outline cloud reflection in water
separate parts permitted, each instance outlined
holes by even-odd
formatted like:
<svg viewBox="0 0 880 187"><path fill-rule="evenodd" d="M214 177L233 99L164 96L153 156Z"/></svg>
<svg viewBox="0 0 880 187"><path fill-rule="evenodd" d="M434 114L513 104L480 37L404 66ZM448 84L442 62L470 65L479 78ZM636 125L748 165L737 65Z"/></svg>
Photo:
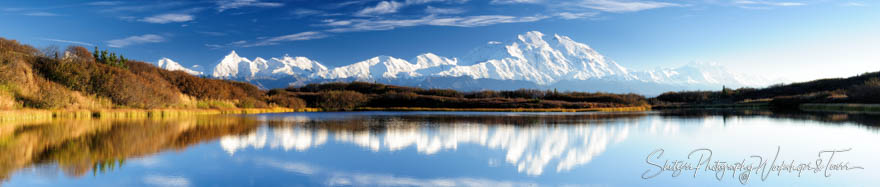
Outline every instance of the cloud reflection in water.
<svg viewBox="0 0 880 187"><path fill-rule="evenodd" d="M338 126L302 123L307 119L297 118L296 122L301 125L269 126L272 128L263 128L246 135L235 135L223 137L220 142L223 149L231 154L246 148L263 149L268 142L271 148L280 148L286 151L292 149L303 151L325 144L329 139L336 143L344 143L356 145L375 152L386 151L397 151L413 147L421 154L430 155L447 150L455 150L461 145L469 144L504 151L506 162L515 166L519 172L531 175L541 175L548 166L554 166L557 172L569 171L577 166L586 164L606 150L609 145L622 141L628 137L631 128L639 123L612 123L595 125L489 125L478 123L425 124L416 122L408 123L404 120L381 120L382 128L338 128L358 125L338 125ZM654 129L660 128L667 132L678 127L667 127L673 124L652 123L647 128Z"/></svg>

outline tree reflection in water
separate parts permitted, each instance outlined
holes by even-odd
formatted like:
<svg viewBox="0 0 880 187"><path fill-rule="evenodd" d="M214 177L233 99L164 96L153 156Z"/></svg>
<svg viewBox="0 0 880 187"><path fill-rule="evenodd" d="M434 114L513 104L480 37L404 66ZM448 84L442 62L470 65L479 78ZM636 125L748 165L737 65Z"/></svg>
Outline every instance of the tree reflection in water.
<svg viewBox="0 0 880 187"><path fill-rule="evenodd" d="M503 152L503 158L496 158L514 166L519 172L530 175L541 175L546 169L563 172L588 163L595 157L605 152L608 147L629 137L634 131L667 135L676 133L681 127L675 120L716 116L712 119L725 120L742 116L761 116L799 120L868 125L867 129L876 131L877 117L867 115L845 114L790 114L759 111L717 112L666 112L618 113L418 113L293 113L274 115L240 116L211 116L153 120L59 120L0 124L0 178L7 180L14 171L30 167L54 167L70 176L79 176L109 172L125 165L127 160L144 157L168 150L182 151L193 145L208 141L218 141L222 149L231 155L243 149L281 149L287 151L307 151L329 143L356 145L372 152L392 152L411 148L424 156L458 149L466 144Z"/></svg>

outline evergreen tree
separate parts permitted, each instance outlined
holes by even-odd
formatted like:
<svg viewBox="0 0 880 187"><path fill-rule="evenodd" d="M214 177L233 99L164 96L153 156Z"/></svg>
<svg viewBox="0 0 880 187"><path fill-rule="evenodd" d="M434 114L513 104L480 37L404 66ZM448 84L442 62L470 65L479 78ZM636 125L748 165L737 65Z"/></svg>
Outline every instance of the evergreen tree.
<svg viewBox="0 0 880 187"><path fill-rule="evenodd" d="M96 62L97 61L99 60L99 51L97 46L95 46L93 54L93 56Z"/></svg>
<svg viewBox="0 0 880 187"><path fill-rule="evenodd" d="M108 52L107 50L103 50L100 55L100 59L99 61L103 63L106 63L106 61L108 58Z"/></svg>

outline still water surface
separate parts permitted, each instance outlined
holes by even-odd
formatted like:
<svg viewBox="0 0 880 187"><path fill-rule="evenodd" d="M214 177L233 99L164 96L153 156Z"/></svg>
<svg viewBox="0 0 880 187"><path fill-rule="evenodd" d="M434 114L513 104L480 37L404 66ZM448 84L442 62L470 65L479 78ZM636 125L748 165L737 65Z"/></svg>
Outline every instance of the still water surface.
<svg viewBox="0 0 880 187"><path fill-rule="evenodd" d="M880 128L880 116L848 114L783 114L764 111L662 111L627 113L510 113L488 112L375 112L291 113L236 116L207 116L179 119L149 120L63 120L0 124L0 176L3 186L561 186L877 186L880 173ZM745 172L734 163L755 166L751 172ZM681 171L661 171L664 163L668 165ZM773 165L785 168L793 169L782 171L769 170ZM798 172L795 168L823 166ZM711 170L725 165L730 170Z"/></svg>

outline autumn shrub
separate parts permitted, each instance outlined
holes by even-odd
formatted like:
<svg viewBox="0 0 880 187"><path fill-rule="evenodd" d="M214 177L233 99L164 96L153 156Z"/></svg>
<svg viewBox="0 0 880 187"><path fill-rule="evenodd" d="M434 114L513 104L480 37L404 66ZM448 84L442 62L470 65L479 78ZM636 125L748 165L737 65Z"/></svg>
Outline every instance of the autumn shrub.
<svg viewBox="0 0 880 187"><path fill-rule="evenodd" d="M876 103L880 103L880 78L873 78L863 83L865 84L855 86L849 89L846 93L850 100L855 102Z"/></svg>
<svg viewBox="0 0 880 187"><path fill-rule="evenodd" d="M254 98L246 97L247 98L240 99L236 104L237 107L242 108L267 108L268 106L269 105L265 102Z"/></svg>
<svg viewBox="0 0 880 187"><path fill-rule="evenodd" d="M363 94L357 92L351 91L327 91L319 93L319 102L318 106L323 109L328 110L352 110L359 106L368 101L368 97Z"/></svg>
<svg viewBox="0 0 880 187"><path fill-rule="evenodd" d="M298 109L306 108L307 103L302 99L299 98L295 95L282 89L272 89L267 94L267 102L272 105L289 108Z"/></svg>
<svg viewBox="0 0 880 187"><path fill-rule="evenodd" d="M306 107L306 102L303 100L299 98L292 96L287 96L277 95L275 96L270 96L268 99L269 103L277 106L295 109L301 109Z"/></svg>
<svg viewBox="0 0 880 187"><path fill-rule="evenodd" d="M236 107L235 103L231 102L232 101L214 100L200 100L196 102L196 107L202 109L221 109L234 108Z"/></svg>
<svg viewBox="0 0 880 187"><path fill-rule="evenodd" d="M0 84L0 110L5 110L17 108L19 105L15 98L15 95L11 87L11 86L4 84Z"/></svg>
<svg viewBox="0 0 880 187"><path fill-rule="evenodd" d="M114 66L88 61L88 58L71 58L60 60L56 60L48 58L39 58L34 60L35 62L34 67L40 71L44 76L51 80L76 91L100 96L109 98L114 104L140 108L154 108L166 106L176 103L178 101L177 90L166 82L160 77L154 74L142 73L136 74L130 71ZM80 52L68 52L71 53L82 53Z"/></svg>

